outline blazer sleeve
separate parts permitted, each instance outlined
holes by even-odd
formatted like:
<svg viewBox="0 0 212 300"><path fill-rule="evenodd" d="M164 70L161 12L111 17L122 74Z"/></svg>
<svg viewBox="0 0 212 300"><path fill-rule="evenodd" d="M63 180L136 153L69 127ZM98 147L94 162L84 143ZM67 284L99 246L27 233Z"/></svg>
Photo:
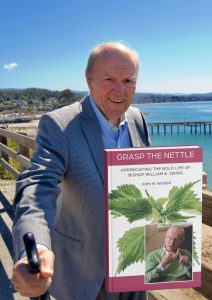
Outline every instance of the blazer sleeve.
<svg viewBox="0 0 212 300"><path fill-rule="evenodd" d="M34 234L36 242L45 245L51 250L51 242L50 233L56 213L56 202L60 192L58 185L62 180L63 176L67 169L68 165L68 154L67 143L63 128L53 114L46 114L41 119L39 123L38 134L36 141L37 147L31 159L32 166L28 169L21 173L16 182L16 195L14 201L14 212L15 216L13 226L13 238L15 254L15 260L17 261L21 253L24 249L22 238L26 232L31 232Z"/></svg>

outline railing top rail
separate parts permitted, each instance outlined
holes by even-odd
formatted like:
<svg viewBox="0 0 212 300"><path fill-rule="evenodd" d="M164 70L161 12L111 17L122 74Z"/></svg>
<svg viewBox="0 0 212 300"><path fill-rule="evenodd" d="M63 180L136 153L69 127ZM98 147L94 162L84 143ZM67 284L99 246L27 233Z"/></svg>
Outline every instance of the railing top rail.
<svg viewBox="0 0 212 300"><path fill-rule="evenodd" d="M35 139L22 135L18 133L14 133L8 130L0 128L0 135L15 141L24 146L31 149L35 150L37 146L35 140Z"/></svg>
<svg viewBox="0 0 212 300"><path fill-rule="evenodd" d="M211 121L207 122L190 122L184 121L186 122L173 122L157 123L149 123L146 125L150 126L154 126L169 125L196 125L194 124L199 125L212 125L212 122Z"/></svg>

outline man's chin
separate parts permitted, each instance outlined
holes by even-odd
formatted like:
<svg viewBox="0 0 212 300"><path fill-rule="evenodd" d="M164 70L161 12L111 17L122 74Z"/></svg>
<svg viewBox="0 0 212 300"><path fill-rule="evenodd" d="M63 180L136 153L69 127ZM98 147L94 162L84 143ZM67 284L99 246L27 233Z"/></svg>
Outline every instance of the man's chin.
<svg viewBox="0 0 212 300"><path fill-rule="evenodd" d="M167 247L167 251L172 252L174 252L175 251L174 247Z"/></svg>

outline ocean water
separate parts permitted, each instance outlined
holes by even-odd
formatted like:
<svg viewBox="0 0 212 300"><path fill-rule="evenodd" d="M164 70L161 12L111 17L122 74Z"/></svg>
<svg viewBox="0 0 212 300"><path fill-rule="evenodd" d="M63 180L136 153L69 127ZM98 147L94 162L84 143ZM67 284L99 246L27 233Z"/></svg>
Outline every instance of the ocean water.
<svg viewBox="0 0 212 300"><path fill-rule="evenodd" d="M179 134L178 131L178 126L172 126L172 134L171 131L171 126L166 126L166 133L165 135L163 126L159 126L159 134L158 134L156 125L154 128L153 133L151 128L149 125L149 130L152 146L181 145L199 145L199 147L203 148L203 171L207 173L208 177L208 182L207 187L210 191L212 188L212 134L210 131L209 125L206 125L206 133L204 133L204 127L202 124L201 128L201 132L199 125L196 129L196 134L193 126L191 134L191 127L186 125L184 133L184 126L179 126ZM212 122L212 102L196 102L194 103L174 103L152 104L148 104L134 105L132 106L137 107L144 113L149 113L144 115L148 124L155 123L189 122ZM211 130L212 132L212 125Z"/></svg>

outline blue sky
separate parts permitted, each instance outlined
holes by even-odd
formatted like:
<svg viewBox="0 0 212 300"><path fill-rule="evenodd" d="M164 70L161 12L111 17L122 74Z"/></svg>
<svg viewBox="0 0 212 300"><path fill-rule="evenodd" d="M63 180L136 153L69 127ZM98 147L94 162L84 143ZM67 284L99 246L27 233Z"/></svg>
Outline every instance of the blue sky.
<svg viewBox="0 0 212 300"><path fill-rule="evenodd" d="M137 92L165 93L203 93L212 92L212 0L180 0L176 1L164 0L105 1L99 0L83 1L51 0L5 0L0 3L1 16L0 21L0 88L25 88L29 87L44 88L55 90L69 89L83 91L88 90L85 78L85 70L88 56L91 49L98 44L117 40L129 45L139 53L141 66L137 84Z"/></svg>

